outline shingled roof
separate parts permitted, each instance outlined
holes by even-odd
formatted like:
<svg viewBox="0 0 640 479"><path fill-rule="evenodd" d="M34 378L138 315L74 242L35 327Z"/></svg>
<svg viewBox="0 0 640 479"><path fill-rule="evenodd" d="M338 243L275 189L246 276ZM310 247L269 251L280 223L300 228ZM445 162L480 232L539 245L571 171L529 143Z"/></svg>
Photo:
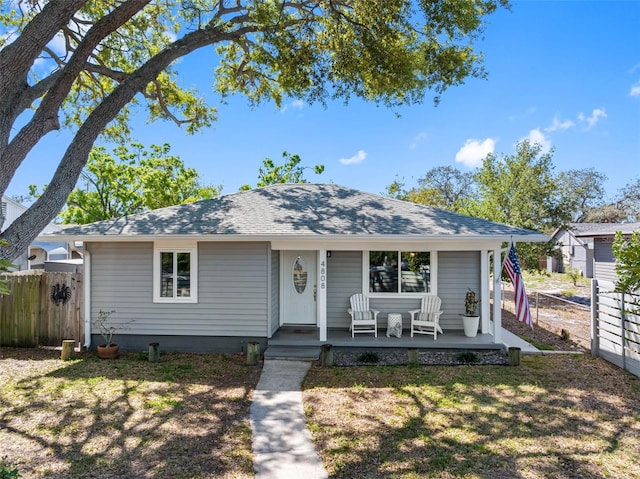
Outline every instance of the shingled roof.
<svg viewBox="0 0 640 479"><path fill-rule="evenodd" d="M640 231L640 223L571 223L569 229L577 236L590 236L613 235L619 231L623 234L632 234L633 232Z"/></svg>
<svg viewBox="0 0 640 479"><path fill-rule="evenodd" d="M344 237L372 238L388 238L398 236L420 239L440 239L453 235L470 239L496 239L526 241L544 241L546 237L536 232L363 192L334 184L279 184L259 189L227 195L218 198L164 208L111 220L66 228L55 236L83 239L113 237L122 239L138 237L232 237L240 239Z"/></svg>

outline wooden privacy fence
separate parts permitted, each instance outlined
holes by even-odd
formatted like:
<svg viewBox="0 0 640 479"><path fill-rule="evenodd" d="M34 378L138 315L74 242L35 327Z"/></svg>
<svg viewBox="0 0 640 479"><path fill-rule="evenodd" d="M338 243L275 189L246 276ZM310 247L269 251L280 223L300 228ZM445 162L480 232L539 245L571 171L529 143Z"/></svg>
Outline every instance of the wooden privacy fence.
<svg viewBox="0 0 640 479"><path fill-rule="evenodd" d="M592 284L591 332L591 347L592 355L599 356L616 365L640 377L640 295L618 293L614 292L614 284L593 279Z"/></svg>
<svg viewBox="0 0 640 479"><path fill-rule="evenodd" d="M82 310L82 273L40 272L39 273L3 275L2 278L8 281L10 295L0 295L0 346L34 347L39 345L44 346L60 346L63 340L72 339L82 344L84 336Z"/></svg>

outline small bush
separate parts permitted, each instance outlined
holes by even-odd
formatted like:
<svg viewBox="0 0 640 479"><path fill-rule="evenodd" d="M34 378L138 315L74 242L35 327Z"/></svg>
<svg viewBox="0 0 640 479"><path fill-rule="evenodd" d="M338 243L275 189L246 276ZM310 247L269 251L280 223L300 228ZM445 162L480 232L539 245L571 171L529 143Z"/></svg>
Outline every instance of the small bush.
<svg viewBox="0 0 640 479"><path fill-rule="evenodd" d="M577 285L578 280L582 277L581 271L579 269L572 267L568 267L566 270L566 274L572 281L574 286L578 286Z"/></svg>
<svg viewBox="0 0 640 479"><path fill-rule="evenodd" d="M16 479L21 477L19 473L18 468L9 462L6 456L0 458L0 479Z"/></svg>
<svg viewBox="0 0 640 479"><path fill-rule="evenodd" d="M378 353L374 352L367 351L362 353L358 356L358 361L364 363L377 363L379 362L379 358Z"/></svg>
<svg viewBox="0 0 640 479"><path fill-rule="evenodd" d="M474 352L472 351L466 351L459 353L457 356L457 360L462 363L467 364L478 363L480 360L479 356Z"/></svg>

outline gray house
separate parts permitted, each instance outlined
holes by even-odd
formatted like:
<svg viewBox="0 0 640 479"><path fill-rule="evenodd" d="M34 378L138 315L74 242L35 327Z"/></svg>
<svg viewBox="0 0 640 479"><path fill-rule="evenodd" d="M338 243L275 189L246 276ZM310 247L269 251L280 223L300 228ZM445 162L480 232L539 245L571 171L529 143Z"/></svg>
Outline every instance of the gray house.
<svg viewBox="0 0 640 479"><path fill-rule="evenodd" d="M628 239L634 231L640 231L640 223L571 223L565 228L558 228L551 237L556 240L561 252L561 260L548 259L553 262L548 264L549 269L555 272L564 272L568 266L578 269L585 278L595 278L603 281L616 282L615 263L612 250L612 245L616 232L620 231Z"/></svg>
<svg viewBox="0 0 640 479"><path fill-rule="evenodd" d="M84 241L86 346L100 342L89 322L101 310L115 310L112 321L131 321L116 341L126 349L145 349L150 341L161 341L163 350L240 352L250 340L264 344L277 333L289 328L313 331L319 343L330 342L332 335L346 332L350 326L349 299L353 293L369 293L371 307L380 310L380 319L392 312L403 313L404 328L409 322L407 311L418 307L424 293L436 293L442 300L441 326L446 334L462 334L465 292L471 287L481 299L481 333L496 343L501 343L500 287L496 288L494 307L489 299L492 281L499 285L501 261L494 261L492 278L490 257L499 258L504 241L546 241L548 237L535 232L362 192L336 185L290 184L273 186L66 229L51 235L51 239ZM433 338L418 339L433 342Z"/></svg>

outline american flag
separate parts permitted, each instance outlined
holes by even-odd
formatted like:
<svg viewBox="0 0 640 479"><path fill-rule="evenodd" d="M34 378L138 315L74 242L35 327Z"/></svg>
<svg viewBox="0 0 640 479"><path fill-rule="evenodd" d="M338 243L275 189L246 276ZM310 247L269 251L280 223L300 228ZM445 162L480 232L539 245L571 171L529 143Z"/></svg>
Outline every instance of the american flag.
<svg viewBox="0 0 640 479"><path fill-rule="evenodd" d="M514 243L512 242L510 246L509 251L505 259L504 267L514 287L515 295L515 307L517 319L533 328L528 299L525 291L524 282L522 276L519 262L517 256Z"/></svg>

